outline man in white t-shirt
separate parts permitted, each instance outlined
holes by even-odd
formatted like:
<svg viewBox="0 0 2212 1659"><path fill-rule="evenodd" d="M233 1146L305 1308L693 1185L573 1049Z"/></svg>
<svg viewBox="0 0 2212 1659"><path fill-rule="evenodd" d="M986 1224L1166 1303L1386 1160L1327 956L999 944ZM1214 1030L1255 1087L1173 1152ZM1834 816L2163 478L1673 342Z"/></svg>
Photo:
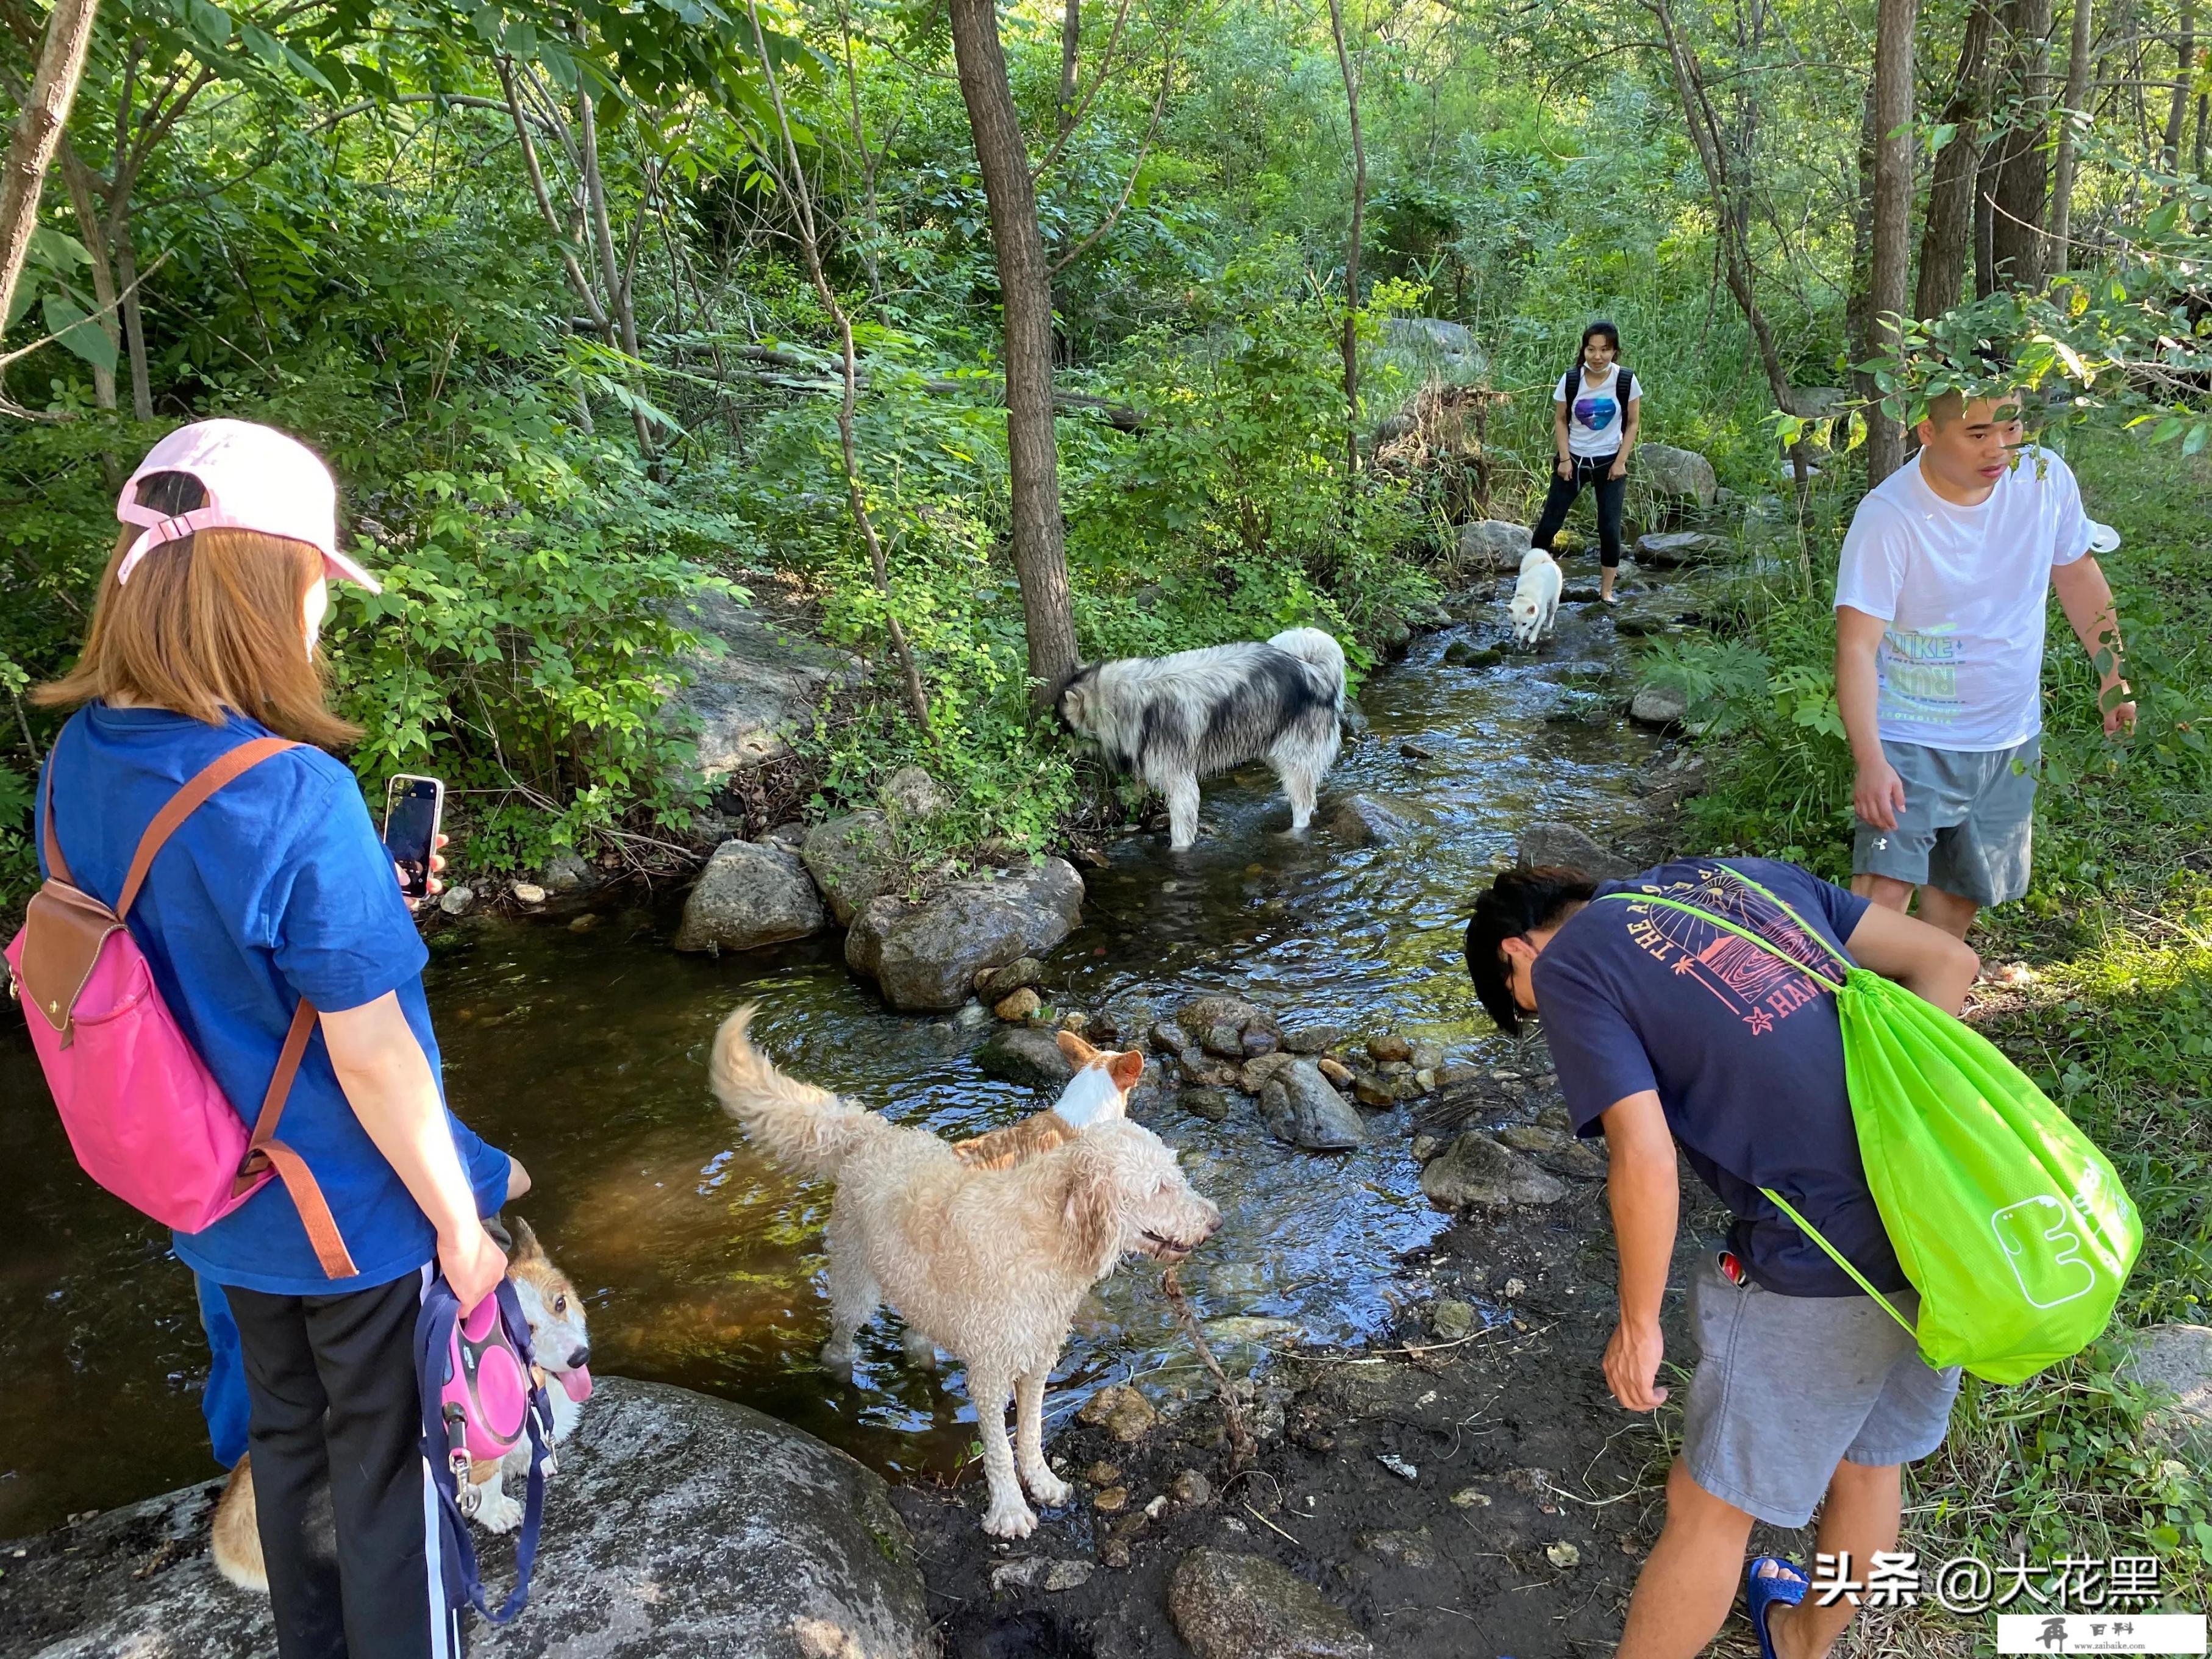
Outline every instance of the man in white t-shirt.
<svg viewBox="0 0 2212 1659"><path fill-rule="evenodd" d="M1836 598L1838 701L1856 764L1853 890L1894 910L1906 910L1917 888L1921 917L1963 939L1979 908L2018 899L2028 888L2033 810L2039 746L2046 587L2055 587L2069 623L2099 668L2107 733L2133 726L2136 711L2122 672L2120 637L2110 587L2090 550L2100 529L2085 516L2075 477L2060 456L2024 442L2019 405L2014 399L1965 402L1955 392L1936 401L1918 428L1919 453L1861 501L1844 545Z"/></svg>

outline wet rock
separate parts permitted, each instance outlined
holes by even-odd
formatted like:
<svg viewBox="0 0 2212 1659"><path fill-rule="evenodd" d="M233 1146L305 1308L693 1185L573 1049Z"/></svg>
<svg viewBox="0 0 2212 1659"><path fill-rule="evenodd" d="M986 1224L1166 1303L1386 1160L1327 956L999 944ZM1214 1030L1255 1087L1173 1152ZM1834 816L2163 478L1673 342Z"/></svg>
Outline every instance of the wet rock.
<svg viewBox="0 0 2212 1659"><path fill-rule="evenodd" d="M1247 1058L1255 1058L1273 1054L1280 1045L1277 1036L1267 1030L1255 1027L1241 1033L1241 1051Z"/></svg>
<svg viewBox="0 0 2212 1659"><path fill-rule="evenodd" d="M951 799L929 772L916 764L896 769L878 789L878 798L894 818L909 822L922 822L941 816L951 809Z"/></svg>
<svg viewBox="0 0 2212 1659"><path fill-rule="evenodd" d="M465 914L472 907L477 893L469 886L465 884L448 888L439 899L439 908L446 915L458 916Z"/></svg>
<svg viewBox="0 0 2212 1659"><path fill-rule="evenodd" d="M1349 1039L1350 1034L1341 1026L1316 1024L1285 1027L1282 1033L1282 1047L1293 1054L1310 1055L1322 1054L1340 1048Z"/></svg>
<svg viewBox="0 0 2212 1659"><path fill-rule="evenodd" d="M1461 526L1458 541L1459 566L1464 573L1471 574L1516 573L1523 558L1530 550L1532 532L1528 526L1498 520L1483 520Z"/></svg>
<svg viewBox="0 0 2212 1659"><path fill-rule="evenodd" d="M590 863L574 853L560 854L550 860L544 871L543 886L554 894L568 894L597 884L597 872Z"/></svg>
<svg viewBox="0 0 2212 1659"><path fill-rule="evenodd" d="M1429 1529L1425 1527L1416 1531L1397 1530L1365 1530L1355 1534L1353 1540L1356 1549L1400 1567L1414 1571L1425 1571L1437 1565L1438 1556Z"/></svg>
<svg viewBox="0 0 2212 1659"><path fill-rule="evenodd" d="M1416 1040L1409 1043L1408 1062L1417 1070L1436 1070L1443 1063L1443 1049L1432 1042Z"/></svg>
<svg viewBox="0 0 2212 1659"><path fill-rule="evenodd" d="M1414 834L1420 826L1415 819L1400 809L1364 793L1338 797L1320 814L1319 825L1334 838L1349 847L1397 844Z"/></svg>
<svg viewBox="0 0 2212 1659"><path fill-rule="evenodd" d="M1176 1503L1186 1507L1200 1507L1212 1501L1213 1493L1211 1483L1202 1473L1194 1469L1186 1469L1178 1475L1170 1487L1169 1494Z"/></svg>
<svg viewBox="0 0 2212 1659"><path fill-rule="evenodd" d="M1650 637L1675 631L1675 617L1670 610L1651 607L1622 608L1614 613L1613 624L1615 634L1624 638Z"/></svg>
<svg viewBox="0 0 2212 1659"><path fill-rule="evenodd" d="M1718 486L1713 468L1706 459L1694 452L1657 443L1643 443L1635 452L1634 471L1651 493L1659 496L1694 501L1701 508L1713 506Z"/></svg>
<svg viewBox="0 0 2212 1659"><path fill-rule="evenodd" d="M1407 1039L1395 1033L1387 1033L1370 1039L1366 1045L1368 1054L1377 1062L1410 1063L1413 1047Z"/></svg>
<svg viewBox="0 0 2212 1659"><path fill-rule="evenodd" d="M1564 823L1544 821L1529 824L1521 834L1516 852L1516 866L1522 870L1550 866L1577 870L1598 879L1618 879L1636 872L1637 866L1603 848L1582 829Z"/></svg>
<svg viewBox="0 0 2212 1659"><path fill-rule="evenodd" d="M1158 1413L1140 1392L1127 1385L1115 1385L1100 1390L1077 1413L1077 1420L1085 1425L1105 1428L1117 1442L1132 1444L1142 1439L1158 1424Z"/></svg>
<svg viewBox="0 0 2212 1659"><path fill-rule="evenodd" d="M1263 1345L1283 1336L1302 1336L1305 1328L1297 1320L1258 1316L1231 1316L1207 1321L1202 1328L1210 1340L1218 1345Z"/></svg>
<svg viewBox="0 0 2212 1659"><path fill-rule="evenodd" d="M1225 1022L1206 1028L1200 1040L1204 1052L1219 1058L1237 1059L1243 1056L1243 1033L1235 1026Z"/></svg>
<svg viewBox="0 0 2212 1659"><path fill-rule="evenodd" d="M1002 1024L975 1052L975 1063L983 1075L993 1079L1056 1092L1073 1076L1075 1066L1061 1051L1050 1030L1028 1025Z"/></svg>
<svg viewBox="0 0 2212 1659"><path fill-rule="evenodd" d="M802 822L792 821L775 826L756 839L764 843L781 845L796 853L802 848L809 832L808 826Z"/></svg>
<svg viewBox="0 0 2212 1659"><path fill-rule="evenodd" d="M1218 1026L1226 1026L1238 1034L1237 1042L1227 1051L1232 1055L1241 1054L1241 1033L1255 1027L1279 1035L1280 1028L1273 1017L1255 1005L1237 997L1224 994L1211 994L1197 998L1179 1011L1173 1023L1187 1032L1206 1032Z"/></svg>
<svg viewBox="0 0 2212 1659"><path fill-rule="evenodd" d="M1420 1175L1420 1188L1436 1207L1447 1212L1474 1208L1506 1208L1517 1205L1550 1205L1565 1197L1568 1189L1556 1178L1486 1135L1469 1131L1461 1135L1443 1154L1425 1164Z"/></svg>
<svg viewBox="0 0 2212 1659"><path fill-rule="evenodd" d="M1114 1486L1102 1490L1094 1494L1091 1503L1094 1510L1102 1514L1116 1514L1125 1510L1129 1500L1129 1493L1126 1486Z"/></svg>
<svg viewBox="0 0 2212 1659"><path fill-rule="evenodd" d="M1437 1077L1434 1067L1418 1067L1412 1074L1413 1083L1420 1093L1424 1095L1433 1091L1437 1086Z"/></svg>
<svg viewBox="0 0 2212 1659"><path fill-rule="evenodd" d="M1367 1659L1373 1650L1369 1640L1343 1612L1325 1600L1315 1587L1271 1559L1201 1547L1187 1553L1176 1566L1169 1586L1169 1613L1176 1631L1197 1659Z"/></svg>
<svg viewBox="0 0 2212 1659"><path fill-rule="evenodd" d="M1152 1024L1147 1035L1149 1042L1156 1053L1164 1055L1179 1056L1192 1047L1191 1040L1181 1026L1169 1020Z"/></svg>
<svg viewBox="0 0 2212 1659"><path fill-rule="evenodd" d="M2123 1340L2128 1352L2116 1375L2155 1397L2156 1401L2144 1425L2151 1437L2166 1448L2203 1462L2212 1462L2212 1326L2166 1322L2130 1332Z"/></svg>
<svg viewBox="0 0 2212 1659"><path fill-rule="evenodd" d="M1437 1136L1426 1133L1418 1133L1413 1137L1409 1146L1409 1155L1418 1163L1425 1163L1442 1149L1443 1144Z"/></svg>
<svg viewBox="0 0 2212 1659"><path fill-rule="evenodd" d="M916 905L885 895L873 899L856 915L847 941L847 963L859 972L876 979L886 1001L896 1010L935 1012L952 1010L966 1000L978 969L1047 951L1065 938L1079 919L1084 884L1072 866L1055 857L1029 871L957 883Z"/></svg>
<svg viewBox="0 0 2212 1659"><path fill-rule="evenodd" d="M1630 707L1630 718L1639 724L1662 729L1678 726L1686 719L1689 707L1686 691L1673 685L1647 684L1637 690Z"/></svg>
<svg viewBox="0 0 2212 1659"><path fill-rule="evenodd" d="M1042 1006L1042 1000L1035 989L1024 987L1016 990L993 1005L993 1012L999 1019L1010 1023L1024 1022L1038 1012Z"/></svg>
<svg viewBox="0 0 2212 1659"><path fill-rule="evenodd" d="M1255 1057L1243 1065L1239 1071L1239 1085L1248 1093L1257 1095L1266 1085L1298 1061L1298 1057L1278 1052Z"/></svg>
<svg viewBox="0 0 2212 1659"><path fill-rule="evenodd" d="M511 891L515 899L525 905L535 906L544 903L547 896L544 888L537 884L526 881L518 881L512 884Z"/></svg>
<svg viewBox="0 0 2212 1659"><path fill-rule="evenodd" d="M680 951L743 951L809 936L826 926L823 903L800 860L783 848L733 840L718 847L687 897L673 948Z"/></svg>
<svg viewBox="0 0 2212 1659"><path fill-rule="evenodd" d="M1260 1110L1270 1133L1279 1139L1311 1150L1345 1150L1362 1145L1366 1136L1358 1115L1322 1074L1313 1061L1298 1058L1265 1084L1260 1096Z"/></svg>
<svg viewBox="0 0 2212 1659"><path fill-rule="evenodd" d="M1455 1340L1467 1337L1475 1328L1477 1311L1471 1304L1455 1298L1442 1298L1436 1302L1431 1310L1430 1328L1437 1337L1444 1340Z"/></svg>
<svg viewBox="0 0 2212 1659"><path fill-rule="evenodd" d="M1481 1075L1481 1068L1470 1061L1449 1060L1437 1068L1439 1086L1448 1089L1473 1081Z"/></svg>
<svg viewBox="0 0 2212 1659"><path fill-rule="evenodd" d="M720 641L720 651L702 648L682 659L690 681L671 705L697 720L697 767L708 780L755 769L789 752L787 736L811 726L816 710L831 690L859 683L864 672L857 657L826 647L719 592L702 592L691 597L692 614L679 615L682 624Z"/></svg>
<svg viewBox="0 0 2212 1659"><path fill-rule="evenodd" d="M1118 1466L1104 1460L1096 1462L1085 1471L1082 1478L1087 1483L1096 1487L1103 1488L1120 1484L1123 1470Z"/></svg>
<svg viewBox="0 0 2212 1659"><path fill-rule="evenodd" d="M889 821L881 812L864 811L828 820L811 830L801 846L800 855L840 926L850 926L858 912L873 899L903 885L902 864Z"/></svg>
<svg viewBox="0 0 2212 1659"><path fill-rule="evenodd" d="M1224 1121L1230 1114L1231 1103L1229 1092L1218 1087L1184 1088L1176 1097L1178 1104L1185 1110L1209 1121L1218 1122Z"/></svg>
<svg viewBox="0 0 2212 1659"><path fill-rule="evenodd" d="M1332 1085L1340 1089L1352 1087L1356 1077L1352 1069L1340 1061L1324 1055L1316 1062L1317 1068Z"/></svg>
<svg viewBox="0 0 2212 1659"><path fill-rule="evenodd" d="M1398 1098L1393 1080L1376 1073L1363 1072L1356 1074L1353 1086L1354 1097L1359 1105L1376 1109L1384 1109L1395 1105Z"/></svg>
<svg viewBox="0 0 2212 1659"><path fill-rule="evenodd" d="M1700 532L1686 531L1645 534L1635 544L1638 563L1650 568L1674 568L1690 564L1709 562L1724 554L1729 545L1723 538Z"/></svg>
<svg viewBox="0 0 2212 1659"><path fill-rule="evenodd" d="M1096 1563L1079 1560L1057 1560L1046 1558L1033 1558L1001 1563L992 1569L991 1583L994 1592L1006 1593L1018 1589L1057 1593L1076 1589L1089 1580L1097 1569Z"/></svg>
<svg viewBox="0 0 2212 1659"><path fill-rule="evenodd" d="M1042 980L1042 964L1034 957L1024 957L1001 966L979 970L975 978L976 994L985 1001L994 1004L1022 989L1036 988Z"/></svg>
<svg viewBox="0 0 2212 1659"><path fill-rule="evenodd" d="M742 1654L751 1659L824 1659L824 1655L915 1659L937 1652L911 1539L880 1476L806 1434L743 1406L660 1385L602 1376L590 1407L561 1448L560 1473L550 1491L529 1614L502 1630L476 1621L468 1642L473 1659L541 1659L587 1653L598 1659L654 1659L671 1653ZM30 1649L54 1659L106 1659L111 1655L261 1655L276 1651L265 1598L237 1591L216 1575L204 1546L217 1483L210 1482L117 1510L29 1545L30 1559L9 1560L0 1596L9 1652ZM476 1534L487 1587L500 1594L513 1582L512 1544Z"/></svg>
<svg viewBox="0 0 2212 1659"><path fill-rule="evenodd" d="M592 931L600 924L602 918L597 912L586 912L573 918L568 925L568 931L579 933Z"/></svg>

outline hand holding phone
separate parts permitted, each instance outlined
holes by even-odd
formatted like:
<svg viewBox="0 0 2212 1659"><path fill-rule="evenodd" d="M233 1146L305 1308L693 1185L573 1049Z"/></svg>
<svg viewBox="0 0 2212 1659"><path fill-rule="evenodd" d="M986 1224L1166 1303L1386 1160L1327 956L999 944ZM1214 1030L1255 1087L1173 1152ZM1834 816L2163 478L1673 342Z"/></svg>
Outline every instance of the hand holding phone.
<svg viewBox="0 0 2212 1659"><path fill-rule="evenodd" d="M429 896L434 857L439 841L445 787L438 779L410 775L397 775L389 781L383 838L399 875L402 891L411 905Z"/></svg>

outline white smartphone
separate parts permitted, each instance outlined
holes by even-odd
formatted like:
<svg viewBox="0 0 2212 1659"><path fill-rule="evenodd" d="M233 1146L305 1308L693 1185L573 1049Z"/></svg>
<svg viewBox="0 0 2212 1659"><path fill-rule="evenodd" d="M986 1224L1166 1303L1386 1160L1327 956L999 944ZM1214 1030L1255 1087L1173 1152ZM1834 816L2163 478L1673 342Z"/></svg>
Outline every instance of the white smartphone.
<svg viewBox="0 0 2212 1659"><path fill-rule="evenodd" d="M403 892L410 901L428 897L432 861L442 817L444 784L435 778L411 775L396 775L389 781L383 838L400 875Z"/></svg>

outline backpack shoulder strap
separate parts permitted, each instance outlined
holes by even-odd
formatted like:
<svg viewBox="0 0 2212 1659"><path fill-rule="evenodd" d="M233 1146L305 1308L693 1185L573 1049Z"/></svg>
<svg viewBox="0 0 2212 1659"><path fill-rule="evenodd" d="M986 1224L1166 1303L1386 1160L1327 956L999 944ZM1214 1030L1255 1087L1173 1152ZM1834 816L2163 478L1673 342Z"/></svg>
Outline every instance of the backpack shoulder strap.
<svg viewBox="0 0 2212 1659"><path fill-rule="evenodd" d="M225 752L181 786L154 817L139 842L114 910L118 918L126 918L155 856L176 829L210 796L246 771L280 752L300 746L290 739L270 737L252 739Z"/></svg>
<svg viewBox="0 0 2212 1659"><path fill-rule="evenodd" d="M1625 366L1620 366L1618 370L1618 379L1616 386L1616 401L1624 407L1636 397L1634 372Z"/></svg>
<svg viewBox="0 0 2212 1659"><path fill-rule="evenodd" d="M272 1167L291 1198L326 1278L336 1279L355 1277L357 1271L317 1181L299 1155L274 1135L319 1013L304 997L298 1004L255 1123L246 1154L240 1164L234 1191L246 1190L266 1170Z"/></svg>
<svg viewBox="0 0 2212 1659"><path fill-rule="evenodd" d="M1597 896L1599 899L1615 899L1660 905L1688 914L1748 941L1792 968L1826 986L1831 991L1841 991L1843 984L1809 967L1777 945L1751 930L1696 905L1655 894L1626 891L1617 891Z"/></svg>
<svg viewBox="0 0 2212 1659"><path fill-rule="evenodd" d="M76 883L61 848L55 826L52 794L53 754L49 750L43 782L42 839L49 878L75 886Z"/></svg>
<svg viewBox="0 0 2212 1659"><path fill-rule="evenodd" d="M1856 965L1845 953L1829 945L1826 938L1808 922L1802 915L1778 895L1739 868L1720 860L1721 867L1773 903L1804 933L1847 969Z"/></svg>

